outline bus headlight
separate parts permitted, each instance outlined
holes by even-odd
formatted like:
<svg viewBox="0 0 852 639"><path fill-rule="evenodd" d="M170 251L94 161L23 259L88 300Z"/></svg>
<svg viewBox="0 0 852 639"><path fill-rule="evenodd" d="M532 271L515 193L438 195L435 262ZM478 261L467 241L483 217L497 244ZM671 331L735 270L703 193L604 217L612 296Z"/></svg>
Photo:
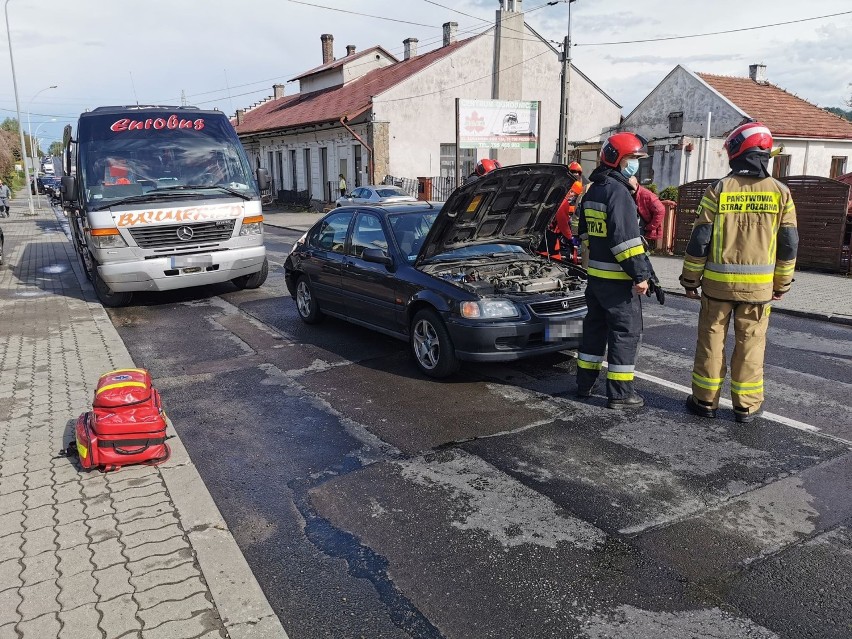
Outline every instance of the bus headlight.
<svg viewBox="0 0 852 639"><path fill-rule="evenodd" d="M246 236L261 235L263 232L263 215L258 215L256 216L249 216L244 218L240 229L239 236Z"/></svg>
<svg viewBox="0 0 852 639"><path fill-rule="evenodd" d="M108 228L104 229L92 229L89 231L92 245L98 249L124 248L128 246L125 241L121 236L117 228Z"/></svg>

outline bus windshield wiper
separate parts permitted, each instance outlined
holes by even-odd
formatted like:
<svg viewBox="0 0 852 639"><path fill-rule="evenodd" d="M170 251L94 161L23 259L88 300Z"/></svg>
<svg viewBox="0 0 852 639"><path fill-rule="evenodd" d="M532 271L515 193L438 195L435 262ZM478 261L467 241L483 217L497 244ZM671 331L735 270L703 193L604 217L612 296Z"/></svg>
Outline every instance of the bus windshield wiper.
<svg viewBox="0 0 852 639"><path fill-rule="evenodd" d="M182 190L204 190L215 189L223 191L241 198L245 200L249 200L253 199L251 195L239 191L223 185L171 185L171 186L158 187L157 191Z"/></svg>
<svg viewBox="0 0 852 639"><path fill-rule="evenodd" d="M161 199L169 199L174 197L174 193L166 193L161 189L157 189L146 193L129 196L113 200L107 201L91 208L92 212L107 209L116 206L137 202L143 202ZM190 196L203 197L203 194L186 194Z"/></svg>

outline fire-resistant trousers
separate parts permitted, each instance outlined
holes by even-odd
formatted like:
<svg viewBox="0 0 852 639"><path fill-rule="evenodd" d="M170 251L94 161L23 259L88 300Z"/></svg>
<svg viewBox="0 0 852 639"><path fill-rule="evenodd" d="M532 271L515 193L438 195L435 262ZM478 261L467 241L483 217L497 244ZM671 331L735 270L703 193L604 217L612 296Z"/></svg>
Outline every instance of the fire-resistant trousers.
<svg viewBox="0 0 852 639"><path fill-rule="evenodd" d="M634 394L634 382L635 362L642 329L642 313L640 296L634 292L632 281L618 280L611 281L590 277L585 294L588 310L583 322L583 335L577 363L577 380L578 392L583 393L591 390L601 369L605 354L607 361L607 398L612 399L622 399Z"/></svg>
<svg viewBox="0 0 852 639"><path fill-rule="evenodd" d="M732 315L734 320L735 343L731 361L731 386L732 400L735 410L746 413L756 412L763 404L763 372L766 335L771 305L717 300L702 295L692 381L692 390L694 398L718 408L719 397L726 374L725 340Z"/></svg>

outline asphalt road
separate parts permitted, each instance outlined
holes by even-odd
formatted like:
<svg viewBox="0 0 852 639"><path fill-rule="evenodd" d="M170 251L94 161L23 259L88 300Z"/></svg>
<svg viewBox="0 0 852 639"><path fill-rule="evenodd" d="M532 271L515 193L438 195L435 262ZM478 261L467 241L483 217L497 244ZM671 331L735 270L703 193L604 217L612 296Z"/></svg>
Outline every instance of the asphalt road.
<svg viewBox="0 0 852 639"><path fill-rule="evenodd" d="M357 637L480 638L852 638L852 333L852 329L774 314L767 349L767 409L784 418L737 426L726 409L715 422L692 417L683 408L684 393L673 385L688 385L698 305L682 298L645 306L645 335L638 368L656 381L638 380L647 407L637 414L607 411L602 394L583 404L572 399L574 362L566 353L508 365L465 366L457 377L440 383L418 375L403 343L331 318L311 328L302 324L285 289L281 265L295 233L267 229L272 268L268 284L256 291L238 291L230 284L135 299L135 306L109 312L137 364L150 368L169 413L254 572L292 639Z"/></svg>

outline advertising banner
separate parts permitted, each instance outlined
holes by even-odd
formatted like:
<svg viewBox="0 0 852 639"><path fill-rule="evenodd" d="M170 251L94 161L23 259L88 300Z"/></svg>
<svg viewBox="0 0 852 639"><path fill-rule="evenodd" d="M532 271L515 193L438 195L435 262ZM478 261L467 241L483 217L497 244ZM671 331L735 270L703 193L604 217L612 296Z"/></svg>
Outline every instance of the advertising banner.
<svg viewBox="0 0 852 639"><path fill-rule="evenodd" d="M459 148L464 149L535 149L538 145L538 113L539 103L534 101L468 100L460 98L458 113Z"/></svg>

